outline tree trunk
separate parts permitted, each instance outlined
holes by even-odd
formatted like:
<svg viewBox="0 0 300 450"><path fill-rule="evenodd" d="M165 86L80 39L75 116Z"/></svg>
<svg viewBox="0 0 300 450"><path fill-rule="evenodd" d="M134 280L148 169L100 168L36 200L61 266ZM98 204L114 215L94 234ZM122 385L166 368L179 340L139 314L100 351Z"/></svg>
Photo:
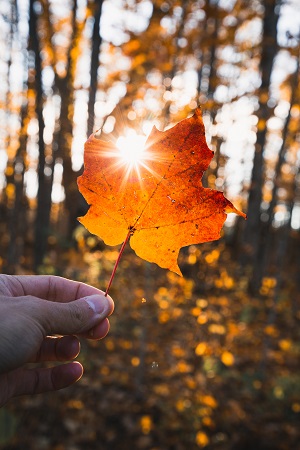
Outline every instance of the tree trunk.
<svg viewBox="0 0 300 450"><path fill-rule="evenodd" d="M88 111L87 134L88 138L91 135L94 129L94 124L95 118L94 107L96 99L97 88L98 84L98 78L99 56L102 39L100 33L100 22L102 11L103 0L94 0L93 9L94 7L94 20L92 38L91 64L90 73L90 85L89 90Z"/></svg>
<svg viewBox="0 0 300 450"><path fill-rule="evenodd" d="M45 172L46 165L45 158L44 129L45 127L43 115L43 104L42 71L38 24L38 18L34 8L34 0L30 0L29 9L30 7L29 34L29 50L32 50L34 54L34 67L28 69L35 72L34 85L36 96L35 110L38 122L38 139L39 147L38 170L38 182L37 207L35 225L34 260L34 269L37 270L42 263L47 249L47 241L49 232L49 228L51 204L51 195L53 175L47 176Z"/></svg>
<svg viewBox="0 0 300 450"><path fill-rule="evenodd" d="M260 232L261 220L260 214L262 198L262 191L264 179L264 158L263 153L265 145L267 132L266 127L266 123L272 114L272 109L267 104L269 97L269 86L275 57L278 51L277 40L277 32L278 12L276 12L277 0L268 0L264 2L265 10L263 24L262 49L260 65L261 77L262 82L259 91L259 100L257 141L256 142L251 181L248 202L248 209L247 213L248 219L245 223L241 260L242 265L251 264L255 261L259 245L259 241L258 237Z"/></svg>
<svg viewBox="0 0 300 450"><path fill-rule="evenodd" d="M299 84L299 57L298 60L297 67L294 75L294 79L291 88L291 95L290 106L282 134L282 142L275 169L274 182L272 193L272 197L267 212L268 220L261 224L261 231L259 236L257 236L258 246L252 277L250 284L250 291L256 294L259 290L264 272L266 269L268 254L271 250L272 246L272 224L274 217L274 212L278 198L278 190L280 186L280 182L282 165L284 163L287 145L287 139L289 130L289 126L291 118L291 110L293 106L297 102L296 98L297 88Z"/></svg>
<svg viewBox="0 0 300 450"><path fill-rule="evenodd" d="M79 44L78 40L79 28L76 18L77 4L77 0L74 0L72 12L72 34L68 51L68 59L67 63L66 74L63 78L56 76L56 83L61 99L61 106L59 122L60 127L57 138L57 146L56 157L60 157L63 162L63 178L62 182L65 193L65 208L67 227L68 238L70 238L74 229L77 224L77 220L80 198L77 186L77 179L78 173L74 172L72 166L71 147L73 136L74 97L74 79L77 59L79 54L76 50Z"/></svg>
<svg viewBox="0 0 300 450"><path fill-rule="evenodd" d="M219 17L219 0L215 1L208 0L205 7L206 15L205 28L203 32L201 56L201 65L198 74L198 96L201 104L203 104L203 109L207 109L210 115L211 123L213 123L217 114L214 98L214 92L217 85L217 72L216 68L217 64L216 57L218 41L218 34L220 22ZM213 188L216 186L208 184L209 175L214 174L216 175L219 167L220 157L220 139L215 138L214 146L215 148L215 157L214 161L217 163L215 169L208 168L203 175L202 180L203 186ZM207 48L204 43L207 38Z"/></svg>
<svg viewBox="0 0 300 450"><path fill-rule="evenodd" d="M24 125L25 119L27 115L27 104L24 104L22 108L21 117L21 131L19 140L19 144L14 163L14 178L15 196L13 208L10 210L9 219L9 230L8 230L10 239L8 248L7 265L5 269L5 273L14 274L18 265L19 265L21 256L23 252L24 243L27 227L27 218L26 211L28 206L26 197L24 191L24 184L25 162L26 153L27 135Z"/></svg>
<svg viewBox="0 0 300 450"><path fill-rule="evenodd" d="M27 99L23 99L23 103L21 109L21 128L19 139L19 144L14 159L10 162L11 174L7 179L7 183L11 183L14 187L14 200L13 204L9 205L8 214L8 227L7 232L9 235L9 240L7 252L7 259L4 271L9 274L14 274L19 263L24 243L24 238L26 230L26 210L27 202L24 193L24 184L25 160L27 137L26 128L24 124L28 109ZM11 20L10 45L12 44L13 38L14 28L17 29L17 5L15 1L11 1ZM9 82L11 61L9 59L8 64L8 86L7 93L10 93ZM11 102L7 98L7 106ZM24 91L28 87L24 84Z"/></svg>

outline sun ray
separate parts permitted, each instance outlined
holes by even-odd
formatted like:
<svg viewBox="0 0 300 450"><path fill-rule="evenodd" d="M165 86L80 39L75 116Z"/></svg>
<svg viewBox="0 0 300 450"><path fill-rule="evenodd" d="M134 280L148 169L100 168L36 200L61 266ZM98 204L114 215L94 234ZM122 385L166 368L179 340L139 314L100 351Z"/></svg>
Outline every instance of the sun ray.
<svg viewBox="0 0 300 450"><path fill-rule="evenodd" d="M117 191L122 192L131 178L135 176L139 183L142 190L143 188L143 178L142 174L146 171L154 177L158 182L163 177L155 171L151 162L159 162L160 165L165 163L167 167L171 163L169 158L165 159L161 153L149 152L147 147L151 147L156 142L160 140L160 133L157 129L155 136L148 137L145 135L138 134L133 128L124 128L124 134L118 137L114 137L112 141L106 141L108 149L102 150L102 156L115 160L114 161L105 172L113 173L122 169L123 175L122 180ZM106 176L104 172L102 176Z"/></svg>

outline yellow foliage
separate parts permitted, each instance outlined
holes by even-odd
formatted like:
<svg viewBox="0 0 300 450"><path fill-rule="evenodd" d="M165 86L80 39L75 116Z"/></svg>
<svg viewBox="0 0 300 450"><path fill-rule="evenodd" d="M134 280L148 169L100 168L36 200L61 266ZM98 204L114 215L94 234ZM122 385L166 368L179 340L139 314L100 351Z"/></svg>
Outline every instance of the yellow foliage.
<svg viewBox="0 0 300 450"><path fill-rule="evenodd" d="M233 278L229 276L226 270L222 270L220 278L215 280L215 286L219 288L223 288L230 289L234 286L234 282Z"/></svg>
<svg viewBox="0 0 300 450"><path fill-rule="evenodd" d="M195 380L191 377L190 376L186 377L185 381L186 385L189 389L195 389L197 385L196 384Z"/></svg>
<svg viewBox="0 0 300 450"><path fill-rule="evenodd" d="M28 89L27 94L27 96L28 100L33 99L35 99L36 95L35 90L33 89Z"/></svg>
<svg viewBox="0 0 300 450"><path fill-rule="evenodd" d="M203 417L202 421L203 425L207 426L208 427L213 427L214 425L214 423L212 419L210 418L212 417L207 416L205 417Z"/></svg>
<svg viewBox="0 0 300 450"><path fill-rule="evenodd" d="M71 57L74 61L76 61L80 55L80 50L78 46L72 48L70 53Z"/></svg>
<svg viewBox="0 0 300 450"><path fill-rule="evenodd" d="M211 311L210 314L210 318L212 322L214 322L218 323L222 320L222 316L219 312L215 311Z"/></svg>
<svg viewBox="0 0 300 450"><path fill-rule="evenodd" d="M212 413L212 409L209 407L202 407L198 409L197 412L200 417L210 416Z"/></svg>
<svg viewBox="0 0 300 450"><path fill-rule="evenodd" d="M196 355L200 356L205 354L205 353L207 349L207 344L203 342L202 342L198 344L195 350Z"/></svg>
<svg viewBox="0 0 300 450"><path fill-rule="evenodd" d="M206 323L208 320L207 314L205 313L203 313L199 315L197 319L197 322L202 325Z"/></svg>
<svg viewBox="0 0 300 450"><path fill-rule="evenodd" d="M113 341L113 340L108 338L108 339L105 340L105 345L107 349L107 350L112 351L114 350L115 346L114 342Z"/></svg>
<svg viewBox="0 0 300 450"><path fill-rule="evenodd" d="M269 99L269 95L268 92L261 92L260 96L259 96L261 104L262 103L267 103Z"/></svg>
<svg viewBox="0 0 300 450"><path fill-rule="evenodd" d="M214 185L216 178L217 177L213 174L210 174L208 177L208 181L209 185Z"/></svg>
<svg viewBox="0 0 300 450"><path fill-rule="evenodd" d="M169 387L166 383L161 383L163 384L155 385L153 387L154 392L161 396L168 396L170 392L170 388Z"/></svg>
<svg viewBox="0 0 300 450"><path fill-rule="evenodd" d="M163 299L159 301L159 305L161 309L167 309L169 306L169 302L167 300Z"/></svg>
<svg viewBox="0 0 300 450"><path fill-rule="evenodd" d="M138 288L136 288L134 292L135 292L135 296L138 298L144 297L145 294L144 289Z"/></svg>
<svg viewBox="0 0 300 450"><path fill-rule="evenodd" d="M185 404L185 400L183 399L179 399L176 403L176 409L180 412L184 411L186 408Z"/></svg>
<svg viewBox="0 0 300 450"><path fill-rule="evenodd" d="M140 54L134 57L132 67L137 68L143 64L146 60L147 58L145 54Z"/></svg>
<svg viewBox="0 0 300 450"><path fill-rule="evenodd" d="M272 337L278 337L279 333L277 329L274 325L267 325L264 329L264 333Z"/></svg>
<svg viewBox="0 0 300 450"><path fill-rule="evenodd" d="M87 245L91 248L95 246L96 246L97 242L97 238L96 240L95 236L89 236L86 240Z"/></svg>
<svg viewBox="0 0 300 450"><path fill-rule="evenodd" d="M299 117L300 113L300 105L298 104L294 104L291 109L291 116L294 118Z"/></svg>
<svg viewBox="0 0 300 450"><path fill-rule="evenodd" d="M214 334L218 334L221 335L225 334L226 330L224 326L219 324L210 324L208 328L210 333Z"/></svg>
<svg viewBox="0 0 300 450"><path fill-rule="evenodd" d="M199 431L196 435L196 440L195 438L196 444L200 447L206 447L209 443L209 438L205 432L201 431Z"/></svg>
<svg viewBox="0 0 300 450"><path fill-rule="evenodd" d="M84 408L84 404L81 400L73 399L69 399L71 400L67 401L67 405L66 403L67 408L79 410L83 408Z"/></svg>
<svg viewBox="0 0 300 450"><path fill-rule="evenodd" d="M194 253L190 254L189 254L187 262L189 263L187 264L194 265L197 261L197 255Z"/></svg>
<svg viewBox="0 0 300 450"><path fill-rule="evenodd" d="M262 286L259 291L260 294L263 295L268 295L269 291L269 289L263 286Z"/></svg>
<svg viewBox="0 0 300 450"><path fill-rule="evenodd" d="M281 350L286 351L290 350L292 346L292 341L288 339L281 339L278 344Z"/></svg>
<svg viewBox="0 0 300 450"><path fill-rule="evenodd" d="M275 386L274 390L273 391L275 398L280 399L284 398L284 392L281 386Z"/></svg>
<svg viewBox="0 0 300 450"><path fill-rule="evenodd" d="M8 183L6 189L6 194L9 201L13 201L15 197L15 185L11 183Z"/></svg>
<svg viewBox="0 0 300 450"><path fill-rule="evenodd" d="M228 276L227 277L223 279L224 287L227 289L231 289L234 285L234 281L232 277Z"/></svg>
<svg viewBox="0 0 300 450"><path fill-rule="evenodd" d="M300 411L300 403L297 402L292 404L292 409L295 413L299 413Z"/></svg>
<svg viewBox="0 0 300 450"><path fill-rule="evenodd" d="M122 348L128 350L132 348L132 341L126 340L122 340L120 345L121 345Z"/></svg>
<svg viewBox="0 0 300 450"><path fill-rule="evenodd" d="M183 360L182 360L177 363L177 368L178 372L182 373L186 373L191 371L191 366L188 364Z"/></svg>
<svg viewBox="0 0 300 450"><path fill-rule="evenodd" d="M219 305L224 306L228 306L230 302L229 303L229 299L227 295L221 295L223 296L212 297L213 301ZM224 271L221 272L224 274ZM228 273L225 270L226 274Z"/></svg>
<svg viewBox="0 0 300 450"><path fill-rule="evenodd" d="M181 281L185 282L184 281L184 279L178 279L178 276L173 272L169 272L166 274L167 276L168 281L172 284L180 284ZM166 288L162 288L165 289L166 293L168 293L168 290ZM159 290L160 292L160 289Z"/></svg>
<svg viewBox="0 0 300 450"><path fill-rule="evenodd" d="M206 308L208 305L208 301L205 299L200 298L196 300L196 303L199 308Z"/></svg>
<svg viewBox="0 0 300 450"><path fill-rule="evenodd" d="M209 264L211 264L215 262L219 259L220 253L220 251L216 249L210 253L205 256L205 261Z"/></svg>
<svg viewBox="0 0 300 450"><path fill-rule="evenodd" d="M185 398L181 398L183 399L179 399L176 403L176 409L180 412L184 411L185 409L190 408L192 404L190 400Z"/></svg>
<svg viewBox="0 0 300 450"><path fill-rule="evenodd" d="M233 337L239 334L240 333L240 329L239 325L233 322L229 322L227 326L228 326L228 334L232 337Z"/></svg>
<svg viewBox="0 0 300 450"><path fill-rule="evenodd" d="M158 319L160 323L164 323L168 322L170 318L170 314L167 311L163 311L159 313Z"/></svg>
<svg viewBox="0 0 300 450"><path fill-rule="evenodd" d="M162 64L162 71L164 72L168 72L172 70L173 68L173 66L171 62L166 62Z"/></svg>
<svg viewBox="0 0 300 450"><path fill-rule="evenodd" d="M164 287L160 287L154 297L156 301L160 302L161 297L168 297L169 293L169 291Z"/></svg>
<svg viewBox="0 0 300 450"><path fill-rule="evenodd" d="M231 352L227 351L224 351L221 356L221 361L227 366L232 366L234 364L235 360L234 356Z"/></svg>
<svg viewBox="0 0 300 450"><path fill-rule="evenodd" d="M104 376L108 376L110 373L110 368L107 366L102 366L100 369L100 374Z"/></svg>
<svg viewBox="0 0 300 450"><path fill-rule="evenodd" d="M133 357L132 356L131 361L132 366L136 367L140 365L140 358L136 357Z"/></svg>
<svg viewBox="0 0 300 450"><path fill-rule="evenodd" d="M262 131L264 130L266 125L266 121L264 119L260 119L257 125L257 127L258 131Z"/></svg>
<svg viewBox="0 0 300 450"><path fill-rule="evenodd" d="M178 319L183 313L182 309L178 307L174 308L173 307L172 314L172 318L174 319Z"/></svg>
<svg viewBox="0 0 300 450"><path fill-rule="evenodd" d="M140 41L136 39L136 40L133 39L129 41L123 46L123 50L125 54L129 55L129 54L134 52L140 48Z"/></svg>
<svg viewBox="0 0 300 450"><path fill-rule="evenodd" d="M185 300L186 299L190 299L191 298L193 293L194 281L192 280L186 280L183 287Z"/></svg>
<svg viewBox="0 0 300 450"><path fill-rule="evenodd" d="M147 415L143 415L140 420L140 424L143 434L149 434L152 428L153 424L151 416Z"/></svg>
<svg viewBox="0 0 300 450"><path fill-rule="evenodd" d="M278 281L274 278L266 277L264 277L262 281L262 286L268 288L274 288L276 286L277 282Z"/></svg>
<svg viewBox="0 0 300 450"><path fill-rule="evenodd" d="M198 317L201 313L201 309L199 307L195 307L191 309L191 314L196 317Z"/></svg>
<svg viewBox="0 0 300 450"><path fill-rule="evenodd" d="M181 357L185 356L185 351L180 347L176 345L174 346L173 346L172 350L172 354L177 357Z"/></svg>
<svg viewBox="0 0 300 450"><path fill-rule="evenodd" d="M222 288L223 284L223 283L221 279L216 279L214 283L217 288Z"/></svg>
<svg viewBox="0 0 300 450"><path fill-rule="evenodd" d="M8 165L5 171L5 175L8 177L12 176L14 172L14 170L12 166Z"/></svg>
<svg viewBox="0 0 300 450"><path fill-rule="evenodd" d="M107 261L111 261L111 262L115 263L116 259L118 258L119 252L117 251L107 251L105 254L105 258Z"/></svg>
<svg viewBox="0 0 300 450"><path fill-rule="evenodd" d="M217 408L218 404L216 400L213 396L209 395L205 395L200 397L200 400L202 403L203 404L210 407L214 409Z"/></svg>

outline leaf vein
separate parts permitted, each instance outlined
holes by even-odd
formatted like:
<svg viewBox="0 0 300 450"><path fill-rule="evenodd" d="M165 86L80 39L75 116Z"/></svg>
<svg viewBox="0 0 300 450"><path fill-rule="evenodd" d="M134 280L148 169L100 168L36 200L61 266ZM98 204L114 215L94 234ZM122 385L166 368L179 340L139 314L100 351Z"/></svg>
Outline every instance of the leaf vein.
<svg viewBox="0 0 300 450"><path fill-rule="evenodd" d="M153 192L147 201L142 210L140 214L136 220L134 226L136 225L136 224L143 214L145 210L155 195L159 187L163 181L164 180L166 179L166 175L170 170L176 159L178 154L190 136L191 134L191 130L187 135L183 141L182 145L179 148L175 154L174 152L174 157L172 161L170 163L165 173L157 184ZM175 125L174 129L176 127Z"/></svg>

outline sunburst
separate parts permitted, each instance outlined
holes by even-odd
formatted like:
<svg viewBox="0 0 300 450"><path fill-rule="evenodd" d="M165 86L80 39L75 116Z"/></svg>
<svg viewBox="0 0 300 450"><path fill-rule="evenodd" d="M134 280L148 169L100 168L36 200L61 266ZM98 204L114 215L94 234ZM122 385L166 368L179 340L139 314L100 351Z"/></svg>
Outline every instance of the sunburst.
<svg viewBox="0 0 300 450"><path fill-rule="evenodd" d="M119 191L122 191L129 179L138 179L142 190L143 186L143 182L142 171L145 170L158 180L161 180L161 175L157 174L150 163L158 161L162 164L166 163L166 168L170 163L169 159L165 160L158 154L148 149L153 145L153 141L150 143L147 136L143 134L139 134L132 128L123 128L123 134L113 140L113 148L106 152L103 152L103 156L114 159L114 163L110 165L109 172L119 171L122 167L123 175L123 179L119 187Z"/></svg>
<svg viewBox="0 0 300 450"><path fill-rule="evenodd" d="M138 171L139 165L145 161L146 157L145 144L146 140L146 136L137 134L134 129L126 129L124 136L119 137L116 142L116 146L120 153L120 162L125 165L126 165L129 170L136 169L134 170Z"/></svg>

